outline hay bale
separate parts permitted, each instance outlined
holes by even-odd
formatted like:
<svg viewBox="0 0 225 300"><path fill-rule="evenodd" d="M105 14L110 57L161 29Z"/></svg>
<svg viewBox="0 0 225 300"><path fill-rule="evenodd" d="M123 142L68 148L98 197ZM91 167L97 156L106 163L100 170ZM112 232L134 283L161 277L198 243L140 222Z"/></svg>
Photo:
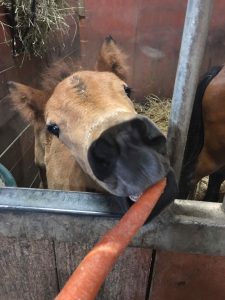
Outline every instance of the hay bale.
<svg viewBox="0 0 225 300"><path fill-rule="evenodd" d="M76 8L69 6L66 0L41 0L37 1L33 0L0 0L0 5L4 6L7 12L6 16L7 18L8 24L0 22L2 28L6 27L11 28L14 55L17 55L21 53L28 55L32 54L36 56L41 56L47 49L47 43L50 34L54 34L54 39L59 40L63 42L62 38L69 31L69 27L64 18L69 15L72 16Z"/></svg>

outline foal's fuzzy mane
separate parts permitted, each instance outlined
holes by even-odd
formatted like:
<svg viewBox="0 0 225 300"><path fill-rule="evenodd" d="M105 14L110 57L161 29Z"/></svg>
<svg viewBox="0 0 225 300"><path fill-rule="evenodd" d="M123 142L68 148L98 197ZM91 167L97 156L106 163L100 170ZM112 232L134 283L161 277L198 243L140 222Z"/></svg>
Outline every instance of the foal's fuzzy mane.
<svg viewBox="0 0 225 300"><path fill-rule="evenodd" d="M127 74L129 69L127 65L127 56L123 52L118 46L115 41L111 36L107 36L99 51L96 64L95 69L99 71L106 71L115 73L117 76L123 80L127 80ZM47 68L46 68L41 77L41 89L51 94L58 83L59 83L64 79L69 76L73 73L82 69L81 64L79 60L75 63L71 57L67 57L63 59L52 64Z"/></svg>
<svg viewBox="0 0 225 300"><path fill-rule="evenodd" d="M52 64L44 70L41 76L41 87L42 89L50 94L52 94L53 91L57 85L59 83L64 79L69 76L73 73L81 69L81 67L79 63L75 63L72 59L68 57L56 62Z"/></svg>

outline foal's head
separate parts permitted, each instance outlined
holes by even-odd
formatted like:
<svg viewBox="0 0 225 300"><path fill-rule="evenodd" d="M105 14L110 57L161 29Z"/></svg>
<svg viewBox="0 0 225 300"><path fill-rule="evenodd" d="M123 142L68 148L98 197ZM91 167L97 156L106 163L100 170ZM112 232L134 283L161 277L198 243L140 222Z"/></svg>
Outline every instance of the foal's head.
<svg viewBox="0 0 225 300"><path fill-rule="evenodd" d="M126 79L127 69L124 56L110 36L104 42L99 55L95 71L80 71L74 73L59 83L50 97L42 107L44 117L47 129L58 138L69 148L75 159L86 173L90 175L96 182L106 190L116 195L123 196L138 195L148 186L158 181L169 172L169 164L166 147L166 139L156 126L148 119L137 114L130 99L130 89L127 84Z"/></svg>

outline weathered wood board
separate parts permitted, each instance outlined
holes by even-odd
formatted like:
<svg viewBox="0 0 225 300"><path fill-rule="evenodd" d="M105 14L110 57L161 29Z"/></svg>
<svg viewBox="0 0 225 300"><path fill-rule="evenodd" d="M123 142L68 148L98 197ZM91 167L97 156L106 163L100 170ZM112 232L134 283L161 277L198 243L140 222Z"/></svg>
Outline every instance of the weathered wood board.
<svg viewBox="0 0 225 300"><path fill-rule="evenodd" d="M31 240L0 237L0 268L1 272L0 283L0 300L52 300L65 283L81 260L87 253L90 249L92 245L83 244L79 243L73 244L65 242L56 242L45 240ZM97 298L99 300L104 300L108 299L113 300L144 300L146 296L152 253L150 249L132 248L128 248L118 261L102 287Z"/></svg>
<svg viewBox="0 0 225 300"><path fill-rule="evenodd" d="M58 286L54 250L54 245L53 241L44 240L34 241L23 239L18 240L13 238L0 237L0 268L1 272L0 279L0 300L52 300L58 291Z"/></svg>
<svg viewBox="0 0 225 300"><path fill-rule="evenodd" d="M134 248L128 248L125 252L119 259L117 263L103 285L97 298L99 300L107 300L105 299L114 300L144 300L145 298L151 262L152 251L148 249ZM82 245L78 243L73 245L68 243L58 242L55 245L57 268L60 289L62 288L68 278L82 259L87 253L91 249L91 245L84 244Z"/></svg>

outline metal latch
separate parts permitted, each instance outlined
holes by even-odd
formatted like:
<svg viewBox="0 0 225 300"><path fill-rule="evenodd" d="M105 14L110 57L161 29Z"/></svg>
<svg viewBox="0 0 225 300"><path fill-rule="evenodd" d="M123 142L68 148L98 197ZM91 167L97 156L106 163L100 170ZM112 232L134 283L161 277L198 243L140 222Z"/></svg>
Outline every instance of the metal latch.
<svg viewBox="0 0 225 300"><path fill-rule="evenodd" d="M79 16L79 17L84 18L86 14L85 9L85 5L84 0L78 0L77 3L77 12Z"/></svg>

